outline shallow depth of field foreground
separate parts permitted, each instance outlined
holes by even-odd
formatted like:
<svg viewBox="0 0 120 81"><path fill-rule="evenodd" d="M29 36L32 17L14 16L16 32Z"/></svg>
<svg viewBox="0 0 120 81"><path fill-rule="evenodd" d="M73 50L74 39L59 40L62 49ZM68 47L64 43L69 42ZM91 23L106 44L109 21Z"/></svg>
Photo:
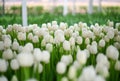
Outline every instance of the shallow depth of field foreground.
<svg viewBox="0 0 120 81"><path fill-rule="evenodd" d="M86 23L80 22L70 26L66 23L65 22L57 23L57 21L51 21L50 23L42 24L40 28L37 24L35 24L23 27L22 25L17 24L9 25L5 28L1 26L0 27L0 81L120 81L120 23L116 23L114 26L114 22L110 21L107 22L106 25L101 25L97 23L93 25L88 26Z"/></svg>

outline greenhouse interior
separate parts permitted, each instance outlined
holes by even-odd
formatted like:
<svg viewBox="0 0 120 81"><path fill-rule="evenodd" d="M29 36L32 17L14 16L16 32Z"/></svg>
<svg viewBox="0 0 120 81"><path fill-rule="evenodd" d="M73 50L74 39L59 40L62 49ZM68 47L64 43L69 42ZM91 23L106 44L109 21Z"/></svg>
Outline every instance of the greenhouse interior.
<svg viewBox="0 0 120 81"><path fill-rule="evenodd" d="M120 81L120 0L0 0L0 81Z"/></svg>

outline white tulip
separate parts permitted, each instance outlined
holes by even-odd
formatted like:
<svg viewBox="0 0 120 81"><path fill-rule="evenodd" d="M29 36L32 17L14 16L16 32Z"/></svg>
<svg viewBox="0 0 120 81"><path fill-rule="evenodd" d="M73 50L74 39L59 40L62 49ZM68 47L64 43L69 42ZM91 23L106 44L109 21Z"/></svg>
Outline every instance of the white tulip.
<svg viewBox="0 0 120 81"><path fill-rule="evenodd" d="M33 52L33 53L35 60L35 61L39 62L42 61L42 53L40 49L39 48L35 48Z"/></svg>
<svg viewBox="0 0 120 81"><path fill-rule="evenodd" d="M120 48L120 43L116 42L115 41L114 45L119 51Z"/></svg>
<svg viewBox="0 0 120 81"><path fill-rule="evenodd" d="M115 66L115 70L120 71L120 61L116 61Z"/></svg>
<svg viewBox="0 0 120 81"><path fill-rule="evenodd" d="M14 57L13 53L11 49L7 49L3 51L2 57L7 60L9 60L13 58Z"/></svg>
<svg viewBox="0 0 120 81"><path fill-rule="evenodd" d="M5 76L0 76L0 81L8 81L7 77Z"/></svg>
<svg viewBox="0 0 120 81"><path fill-rule="evenodd" d="M28 38L30 40L34 39L33 38L33 33L28 33L27 39Z"/></svg>
<svg viewBox="0 0 120 81"><path fill-rule="evenodd" d="M23 40L21 41L26 40L26 33L20 32L18 32L17 38L19 39L17 40Z"/></svg>
<svg viewBox="0 0 120 81"><path fill-rule="evenodd" d="M60 29L65 30L66 28L66 26L64 22L61 22L60 25Z"/></svg>
<svg viewBox="0 0 120 81"><path fill-rule="evenodd" d="M94 81L107 81L101 76L99 75L95 77Z"/></svg>
<svg viewBox="0 0 120 81"><path fill-rule="evenodd" d="M89 48L90 53L93 54L97 54L98 50L97 51L97 46L95 45L91 45Z"/></svg>
<svg viewBox="0 0 120 81"><path fill-rule="evenodd" d="M48 27L47 26L47 24L43 23L41 27L44 28Z"/></svg>
<svg viewBox="0 0 120 81"><path fill-rule="evenodd" d="M94 70L93 66L89 66L84 68L83 69L82 73L79 79L79 81L93 81L95 79L96 75L95 68Z"/></svg>
<svg viewBox="0 0 120 81"><path fill-rule="evenodd" d="M72 37L69 39L70 45L71 46L73 46L74 48L75 44L75 39L76 38Z"/></svg>
<svg viewBox="0 0 120 81"><path fill-rule="evenodd" d="M53 48L53 45L51 43L47 43L49 44L46 44L46 50L50 52L52 52Z"/></svg>
<svg viewBox="0 0 120 81"><path fill-rule="evenodd" d="M69 51L70 51L70 42L66 40L63 42L63 46L64 50Z"/></svg>
<svg viewBox="0 0 120 81"><path fill-rule="evenodd" d="M18 81L18 79L16 75L13 75L11 81Z"/></svg>
<svg viewBox="0 0 120 81"><path fill-rule="evenodd" d="M30 53L21 53L17 55L17 59L20 65L20 66L25 67L29 67L33 65L34 61L33 55Z"/></svg>
<svg viewBox="0 0 120 81"><path fill-rule="evenodd" d="M47 64L48 63L50 62L50 53L47 51L42 51L42 61Z"/></svg>
<svg viewBox="0 0 120 81"><path fill-rule="evenodd" d="M57 21L52 21L52 25L57 25Z"/></svg>
<svg viewBox="0 0 120 81"><path fill-rule="evenodd" d="M106 46L105 45L105 40L103 39L102 38L99 42L99 46L102 47Z"/></svg>
<svg viewBox="0 0 120 81"><path fill-rule="evenodd" d="M18 50L19 46L19 44L15 38L14 41L12 45L12 49L14 50Z"/></svg>
<svg viewBox="0 0 120 81"><path fill-rule="evenodd" d="M28 53L32 53L33 49L33 44L32 43L28 43L23 47L22 52Z"/></svg>
<svg viewBox="0 0 120 81"><path fill-rule="evenodd" d="M90 39L89 38L85 38L85 43L86 45L90 44Z"/></svg>
<svg viewBox="0 0 120 81"><path fill-rule="evenodd" d="M17 60L18 59L12 59L10 63L11 69L14 70L18 70L19 68L19 64Z"/></svg>
<svg viewBox="0 0 120 81"><path fill-rule="evenodd" d="M38 43L39 41L39 39L37 35L35 35L35 37L34 35L32 39L33 43Z"/></svg>
<svg viewBox="0 0 120 81"><path fill-rule="evenodd" d="M108 68L110 67L110 64L108 59L107 56L101 53L100 52L97 56L96 61L98 64L102 64L104 66Z"/></svg>
<svg viewBox="0 0 120 81"><path fill-rule="evenodd" d="M35 79L35 78L31 78L25 81L39 81Z"/></svg>
<svg viewBox="0 0 120 81"><path fill-rule="evenodd" d="M0 41L0 51L4 49L4 42L2 41Z"/></svg>
<svg viewBox="0 0 120 81"><path fill-rule="evenodd" d="M112 30L111 30L107 32L107 36L109 39L113 39L115 34L114 35L114 31Z"/></svg>
<svg viewBox="0 0 120 81"><path fill-rule="evenodd" d="M84 64L86 63L87 59L87 55L85 51L78 50L76 57L79 63L83 65Z"/></svg>
<svg viewBox="0 0 120 81"><path fill-rule="evenodd" d="M73 66L71 66L68 71L68 75L69 79L70 79L74 80L76 77L76 72L77 72L75 67Z"/></svg>
<svg viewBox="0 0 120 81"><path fill-rule="evenodd" d="M38 72L41 73L42 73L43 69L43 67L41 63L39 63L38 68Z"/></svg>
<svg viewBox="0 0 120 81"><path fill-rule="evenodd" d="M76 39L77 44L82 44L83 40L84 39L80 36L79 35Z"/></svg>
<svg viewBox="0 0 120 81"><path fill-rule="evenodd" d="M61 81L69 81L67 77L62 77Z"/></svg>
<svg viewBox="0 0 120 81"><path fill-rule="evenodd" d="M115 47L111 45L107 47L106 52L107 57L114 60L118 60L119 56L119 52L116 47Z"/></svg>
<svg viewBox="0 0 120 81"><path fill-rule="evenodd" d="M7 71L7 67L8 65L6 60L2 59L0 59L0 72L6 72Z"/></svg>
<svg viewBox="0 0 120 81"><path fill-rule="evenodd" d="M66 66L65 63L61 62L58 62L56 68L57 73L60 74L64 74L66 70Z"/></svg>
<svg viewBox="0 0 120 81"><path fill-rule="evenodd" d="M100 63L96 65L96 72L98 73L105 78L106 78L110 75L109 74L108 68L103 65L103 64Z"/></svg>
<svg viewBox="0 0 120 81"><path fill-rule="evenodd" d="M10 47L12 42L10 38L6 37L5 36L4 42L4 46L5 48L9 48Z"/></svg>
<svg viewBox="0 0 120 81"><path fill-rule="evenodd" d="M71 62L72 64L73 59L71 55L63 55L61 58L61 62L66 63L64 64L69 65Z"/></svg>

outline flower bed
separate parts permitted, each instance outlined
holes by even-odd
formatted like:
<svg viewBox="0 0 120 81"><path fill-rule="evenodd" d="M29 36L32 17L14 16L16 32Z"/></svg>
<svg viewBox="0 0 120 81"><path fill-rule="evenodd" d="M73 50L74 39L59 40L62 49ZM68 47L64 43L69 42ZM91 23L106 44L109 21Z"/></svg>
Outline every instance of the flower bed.
<svg viewBox="0 0 120 81"><path fill-rule="evenodd" d="M52 21L52 23L42 24L41 28L39 26L35 24L24 27L18 24L10 25L4 29L1 25L0 28L0 81L119 81L120 79L120 46L120 23L117 23L115 27L112 21L108 21L107 25L99 25L97 22L95 25L91 25L90 27L85 23L82 22L76 23L72 26L68 26L67 23L62 22L58 25L57 21Z"/></svg>

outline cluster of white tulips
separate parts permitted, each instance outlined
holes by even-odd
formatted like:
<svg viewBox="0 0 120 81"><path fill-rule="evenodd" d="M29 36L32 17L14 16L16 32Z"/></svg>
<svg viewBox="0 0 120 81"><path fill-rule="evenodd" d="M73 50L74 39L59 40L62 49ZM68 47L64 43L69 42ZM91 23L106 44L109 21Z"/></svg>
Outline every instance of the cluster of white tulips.
<svg viewBox="0 0 120 81"><path fill-rule="evenodd" d="M8 27L4 28L0 25L0 81L120 81L120 23L115 24L111 21L108 21L107 25L100 25L97 23L94 25L89 26L85 23L82 22L76 23L72 26L68 26L68 24L63 22L62 21L59 25L56 20L51 22L53 23L45 23L41 25L41 27L35 24L23 27L22 26L18 24L8 25Z"/></svg>

